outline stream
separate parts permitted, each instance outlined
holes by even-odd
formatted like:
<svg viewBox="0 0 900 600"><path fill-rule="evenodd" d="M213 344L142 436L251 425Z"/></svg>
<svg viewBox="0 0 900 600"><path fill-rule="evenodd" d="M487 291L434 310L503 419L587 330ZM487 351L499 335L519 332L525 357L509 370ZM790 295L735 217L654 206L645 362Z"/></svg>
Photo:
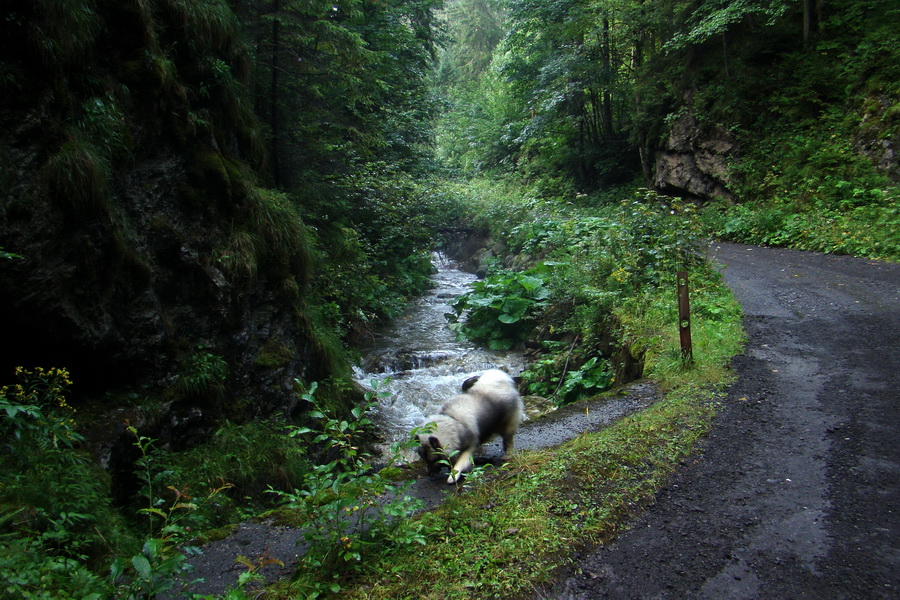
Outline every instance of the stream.
<svg viewBox="0 0 900 600"><path fill-rule="evenodd" d="M475 275L458 270L458 265L441 254L436 253L431 257L435 272L432 276L433 287L399 317L377 332L372 343L361 349L362 359L354 374L355 379L367 389L372 389L373 381L380 396L374 419L387 444L406 439L411 429L423 423L425 417L438 411L445 400L458 393L463 380L491 368L500 368L515 377L525 368L523 353L516 351L493 351L476 347L470 342L457 340L444 315L452 311L450 304L458 297L467 292L477 279Z"/></svg>
<svg viewBox="0 0 900 600"><path fill-rule="evenodd" d="M513 351L491 351L457 340L448 327L444 314L451 311L450 304L477 280L476 276L461 271L450 261L437 254L432 258L435 269L432 289L391 324L377 333L371 344L361 350L363 362L355 371L355 379L370 390L373 379L379 392L383 392L373 418L385 443L380 450L387 459L391 442L406 440L411 428L422 424L426 416L437 411L446 399L459 392L462 381L489 368L500 368L517 377L526 366L522 353ZM194 575L202 578L202 586L191 590L198 593L221 593L236 584L239 570L235 566L236 556L265 557L276 559L260 568L259 573L269 582L289 576L298 556L305 548L303 529L252 520L241 523L232 535L204 546L203 554L193 558ZM519 451L557 446L584 432L597 431L619 418L652 404L660 398L652 383L642 382L615 394L569 405L556 410L532 405L530 415L544 414L525 422L516 437L515 446ZM446 477L427 477L422 466L414 471L408 494L422 501L425 511L435 507L458 488L446 485ZM495 439L479 448L476 464L497 463L503 451ZM413 452L407 459L416 459Z"/></svg>

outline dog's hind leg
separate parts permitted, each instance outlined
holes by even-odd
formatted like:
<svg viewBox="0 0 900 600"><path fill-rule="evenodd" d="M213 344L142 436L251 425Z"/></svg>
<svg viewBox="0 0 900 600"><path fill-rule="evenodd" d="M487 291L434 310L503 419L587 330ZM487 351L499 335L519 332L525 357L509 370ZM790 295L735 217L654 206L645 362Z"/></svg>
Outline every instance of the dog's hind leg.
<svg viewBox="0 0 900 600"><path fill-rule="evenodd" d="M453 484L457 482L461 476L463 472L467 471L472 467L471 457L474 451L474 450L470 448L461 452L461 453L455 463L451 468L450 475L447 481L448 484Z"/></svg>

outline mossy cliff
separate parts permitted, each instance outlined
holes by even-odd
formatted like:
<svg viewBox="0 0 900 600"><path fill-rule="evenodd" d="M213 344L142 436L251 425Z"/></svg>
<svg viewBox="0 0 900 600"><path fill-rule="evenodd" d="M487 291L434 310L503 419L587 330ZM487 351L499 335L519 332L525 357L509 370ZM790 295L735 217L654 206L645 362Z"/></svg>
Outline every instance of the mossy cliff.
<svg viewBox="0 0 900 600"><path fill-rule="evenodd" d="M341 369L335 343L319 332L310 314L307 290L313 268L308 233L290 196L267 189L260 175L264 157L259 126L243 94L249 78L248 53L241 41L237 20L225 1L13 0L5 4L1 25L0 83L4 100L0 111L0 247L19 256L0 262L0 377L9 377L17 364L69 367L80 395L95 399L110 391L128 390L159 401L169 410L196 415L198 426L216 417L241 418L294 411L293 380L322 381Z"/></svg>

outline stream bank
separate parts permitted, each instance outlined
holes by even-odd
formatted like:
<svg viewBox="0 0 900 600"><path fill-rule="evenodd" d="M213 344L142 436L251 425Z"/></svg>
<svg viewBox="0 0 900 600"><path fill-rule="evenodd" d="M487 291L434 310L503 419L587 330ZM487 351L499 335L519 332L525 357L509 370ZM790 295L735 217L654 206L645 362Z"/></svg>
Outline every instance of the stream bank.
<svg viewBox="0 0 900 600"><path fill-rule="evenodd" d="M477 276L462 271L451 261L437 254L434 258L436 270L433 289L392 324L381 331L364 351L365 358L356 372L356 379L365 386L375 380L378 391L389 392L379 403L375 418L386 446L407 436L410 428L421 424L425 416L437 410L446 399L459 391L463 381L489 368L501 368L516 377L526 365L522 353L488 351L457 340L447 326L443 315L450 310L449 303L466 291ZM268 584L291 575L305 544L302 530L270 521L240 523L227 538L204 545L201 554L189 560L195 569L191 577L204 580L190 587L193 593L221 594L237 583L238 576L247 568L235 559L241 555L254 564L265 564L258 572ZM661 397L653 383L640 381L600 396L550 411L537 398L525 397L526 408L530 418L523 423L516 438L516 449L523 451L554 447L583 433L598 431L620 418L649 406ZM430 477L413 463L410 473L415 479L406 493L423 501L425 511L434 508L448 496L466 488L446 485L446 477ZM499 439L482 446L476 458L476 464L498 463L502 453Z"/></svg>
<svg viewBox="0 0 900 600"><path fill-rule="evenodd" d="M254 564L265 564L257 571L266 584L291 576L298 558L303 552L305 543L302 529L281 525L272 520L242 522L227 538L204 545L201 554L188 559L194 568L192 579L202 580L191 586L190 592L204 594L222 594L237 584L239 575L247 569L244 565L235 561L241 555ZM641 381L589 400L577 402L523 423L516 437L516 447L519 451L536 450L557 446L586 432L595 432L626 416L649 406L661 399L661 394L651 382ZM425 510L433 509L450 494L458 493L466 488L447 485L446 476L428 477L424 467L411 471L415 479L406 493L423 501ZM498 464L502 453L498 439L482 446L475 460L476 464Z"/></svg>
<svg viewBox="0 0 900 600"><path fill-rule="evenodd" d="M367 389L377 388L380 398L375 420L387 447L393 442L405 440L412 428L422 424L425 417L438 411L445 400L459 392L461 382L488 369L498 368L516 378L526 366L524 354L519 350L494 351L478 347L466 340L458 340L448 326L445 314L452 312L451 303L469 290L478 277L461 269L459 263L439 253L433 253L432 260L434 270L432 288L401 315L376 333L369 344L361 348L362 362L354 371L354 378Z"/></svg>

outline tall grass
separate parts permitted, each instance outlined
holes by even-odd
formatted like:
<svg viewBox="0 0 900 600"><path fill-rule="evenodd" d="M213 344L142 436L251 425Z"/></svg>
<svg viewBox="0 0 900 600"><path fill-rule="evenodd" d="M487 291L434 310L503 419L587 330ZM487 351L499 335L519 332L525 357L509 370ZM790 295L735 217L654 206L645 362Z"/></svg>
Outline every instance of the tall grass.
<svg viewBox="0 0 900 600"><path fill-rule="evenodd" d="M216 260L226 274L232 282L250 282L256 277L258 266L257 248L258 242L255 236L247 231L238 230L232 232L223 247L216 251Z"/></svg>
<svg viewBox="0 0 900 600"><path fill-rule="evenodd" d="M269 255L280 264L290 266L292 274L297 276L301 285L305 285L310 280L312 263L306 228L298 211L287 194L262 188L250 188L248 196L251 223L262 244L261 255Z"/></svg>
<svg viewBox="0 0 900 600"><path fill-rule="evenodd" d="M53 71L61 72L68 67L84 63L95 42L96 37L101 28L102 23L95 9L95 3L91 0L33 0L34 19L30 24L30 36L33 44L45 67Z"/></svg>
<svg viewBox="0 0 900 600"><path fill-rule="evenodd" d="M80 135L74 134L48 160L43 169L43 173L51 199L60 207L76 212L83 212L94 215L108 210L110 168L106 157Z"/></svg>

